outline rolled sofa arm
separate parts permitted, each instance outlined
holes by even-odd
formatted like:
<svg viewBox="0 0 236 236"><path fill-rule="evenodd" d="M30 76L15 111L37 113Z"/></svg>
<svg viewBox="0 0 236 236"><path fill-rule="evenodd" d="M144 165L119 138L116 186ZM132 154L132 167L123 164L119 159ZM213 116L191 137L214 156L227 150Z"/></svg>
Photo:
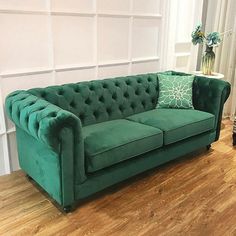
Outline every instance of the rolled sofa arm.
<svg viewBox="0 0 236 236"><path fill-rule="evenodd" d="M196 76L194 80L193 87L193 102L194 108L203 111L211 113L215 115L215 127L216 135L215 140L217 141L219 138L223 109L224 104L229 96L231 88L231 85L227 82L222 80L210 78L206 77Z"/></svg>
<svg viewBox="0 0 236 236"><path fill-rule="evenodd" d="M76 182L78 183L83 182L86 178L85 172L84 155L84 146L82 134L82 127L80 119L69 111L64 110L59 107L48 102L31 94L26 91L17 91L10 94L6 99L5 105L7 114L17 127L23 130L30 135L47 146L47 147L60 155L61 150L61 143L63 136L59 133L65 128L69 128L73 133L73 140L70 141L74 144L73 156L76 172Z"/></svg>
<svg viewBox="0 0 236 236"><path fill-rule="evenodd" d="M12 121L19 127L38 140L42 142L51 148L55 151L58 151L58 135L63 127L71 127L79 133L81 126L80 119L73 114L54 105L46 101L28 93L25 91L17 91L10 94L6 99L6 110L7 114Z"/></svg>

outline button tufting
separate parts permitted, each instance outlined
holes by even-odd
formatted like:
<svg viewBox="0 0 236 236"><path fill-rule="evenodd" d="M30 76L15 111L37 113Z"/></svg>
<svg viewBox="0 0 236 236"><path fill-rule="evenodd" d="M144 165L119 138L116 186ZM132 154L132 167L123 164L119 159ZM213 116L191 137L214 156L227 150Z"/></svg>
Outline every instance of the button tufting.
<svg viewBox="0 0 236 236"><path fill-rule="evenodd" d="M108 85L104 83L103 86L104 90L105 89L109 86Z"/></svg>
<svg viewBox="0 0 236 236"><path fill-rule="evenodd" d="M118 96L114 93L113 95L112 93L112 99L114 99L114 101L117 97Z"/></svg>
<svg viewBox="0 0 236 236"><path fill-rule="evenodd" d="M56 117L57 115L56 111L55 113L54 111L52 114L51 112L51 117Z"/></svg>
<svg viewBox="0 0 236 236"><path fill-rule="evenodd" d="M95 118L97 118L99 114L98 111L94 111L93 114Z"/></svg>
<svg viewBox="0 0 236 236"><path fill-rule="evenodd" d="M104 102L104 98L105 97L101 96L99 97L99 101L103 103Z"/></svg>
<svg viewBox="0 0 236 236"><path fill-rule="evenodd" d="M75 88L74 91L74 92L79 93L80 92L79 88Z"/></svg>
<svg viewBox="0 0 236 236"><path fill-rule="evenodd" d="M74 108L76 104L75 103L73 100L70 104L71 107Z"/></svg>
<svg viewBox="0 0 236 236"><path fill-rule="evenodd" d="M130 79L129 81L128 79L126 82L127 85L130 85L131 83Z"/></svg>
<svg viewBox="0 0 236 236"><path fill-rule="evenodd" d="M58 95L61 95L59 96L63 95L64 91L63 90L59 90Z"/></svg>
<svg viewBox="0 0 236 236"><path fill-rule="evenodd" d="M37 90L37 96L48 100L54 104L60 106L64 109L69 110L75 114L80 118L83 125L87 125L93 123L97 120L101 121L105 121L111 118L117 118L124 117L124 115L129 115L138 111L144 111L148 108L154 107L157 100L156 95L158 92L158 83L153 84L156 81L153 76L145 76L129 77L122 79L114 79L110 81L88 82L81 84L74 84L67 86L59 86L54 88L53 93L49 90ZM42 109L49 110L45 107L47 103L40 103L36 100L30 99L26 97L28 106L37 107L33 110L37 112ZM49 118L53 120L56 115L57 117L57 112L53 113L52 110L49 114ZM31 117L27 115L22 122L31 121ZM17 114L17 110L10 107L16 115ZM18 99L23 99L24 95L22 94ZM211 94L206 94L206 96L211 96ZM155 91L155 87L157 87L157 91ZM194 90L198 90L197 86ZM52 97L48 95L52 93Z"/></svg>
<svg viewBox="0 0 236 236"><path fill-rule="evenodd" d="M124 95L125 98L128 98L129 96L128 92L125 92Z"/></svg>
<svg viewBox="0 0 236 236"><path fill-rule="evenodd" d="M109 115L111 112L111 108L107 108L106 111Z"/></svg>
<svg viewBox="0 0 236 236"><path fill-rule="evenodd" d="M84 117L84 113L81 113L79 116L80 119L83 120L85 116Z"/></svg>
<svg viewBox="0 0 236 236"><path fill-rule="evenodd" d="M94 91L94 86L91 85L89 88L91 91Z"/></svg>
<svg viewBox="0 0 236 236"><path fill-rule="evenodd" d="M43 111L41 110L45 109L45 107L41 107L37 110L39 111Z"/></svg>
<svg viewBox="0 0 236 236"><path fill-rule="evenodd" d="M85 101L86 104L90 105L91 103L91 99L89 98L88 97Z"/></svg>

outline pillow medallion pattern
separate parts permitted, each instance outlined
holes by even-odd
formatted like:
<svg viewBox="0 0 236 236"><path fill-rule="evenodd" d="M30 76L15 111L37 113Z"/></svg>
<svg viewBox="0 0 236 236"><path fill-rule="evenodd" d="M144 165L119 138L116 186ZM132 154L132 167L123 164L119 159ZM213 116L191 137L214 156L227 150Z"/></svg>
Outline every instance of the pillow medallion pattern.
<svg viewBox="0 0 236 236"><path fill-rule="evenodd" d="M192 89L194 77L193 75L189 76L170 75L158 74L159 86L159 95L158 102L156 108L176 108L189 109L193 109L192 98Z"/></svg>

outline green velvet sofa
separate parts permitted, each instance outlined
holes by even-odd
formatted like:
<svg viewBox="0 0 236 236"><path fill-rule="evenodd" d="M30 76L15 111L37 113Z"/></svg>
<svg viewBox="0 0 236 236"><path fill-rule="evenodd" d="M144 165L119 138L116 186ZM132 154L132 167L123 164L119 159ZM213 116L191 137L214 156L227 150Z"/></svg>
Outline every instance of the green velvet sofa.
<svg viewBox="0 0 236 236"><path fill-rule="evenodd" d="M85 82L40 88L36 88L25 91L15 91L6 98L6 110L10 119L15 123L19 161L21 168L49 194L65 211L69 211L79 200L146 170L150 169L198 149L208 146L219 138L223 106L230 93L230 84L220 80L196 76L193 83L193 101L194 109L155 109L158 97L159 88L158 83L158 73L146 74ZM181 75L187 74L171 71L162 73Z"/></svg>

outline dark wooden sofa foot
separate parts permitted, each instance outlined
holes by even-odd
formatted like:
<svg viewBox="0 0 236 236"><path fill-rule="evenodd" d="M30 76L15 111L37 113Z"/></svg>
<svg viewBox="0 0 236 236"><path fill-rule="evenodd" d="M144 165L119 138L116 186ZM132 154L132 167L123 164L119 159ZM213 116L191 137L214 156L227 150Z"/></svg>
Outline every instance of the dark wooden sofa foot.
<svg viewBox="0 0 236 236"><path fill-rule="evenodd" d="M211 144L210 144L206 146L207 148L208 151L211 147Z"/></svg>
<svg viewBox="0 0 236 236"><path fill-rule="evenodd" d="M236 144L236 133L233 133L232 137L233 139L233 146L235 146Z"/></svg>
<svg viewBox="0 0 236 236"><path fill-rule="evenodd" d="M26 177L30 182L32 179L32 177L27 174L26 173Z"/></svg>
<svg viewBox="0 0 236 236"><path fill-rule="evenodd" d="M69 213L72 212L72 206L65 206L64 205L63 210L65 213Z"/></svg>

